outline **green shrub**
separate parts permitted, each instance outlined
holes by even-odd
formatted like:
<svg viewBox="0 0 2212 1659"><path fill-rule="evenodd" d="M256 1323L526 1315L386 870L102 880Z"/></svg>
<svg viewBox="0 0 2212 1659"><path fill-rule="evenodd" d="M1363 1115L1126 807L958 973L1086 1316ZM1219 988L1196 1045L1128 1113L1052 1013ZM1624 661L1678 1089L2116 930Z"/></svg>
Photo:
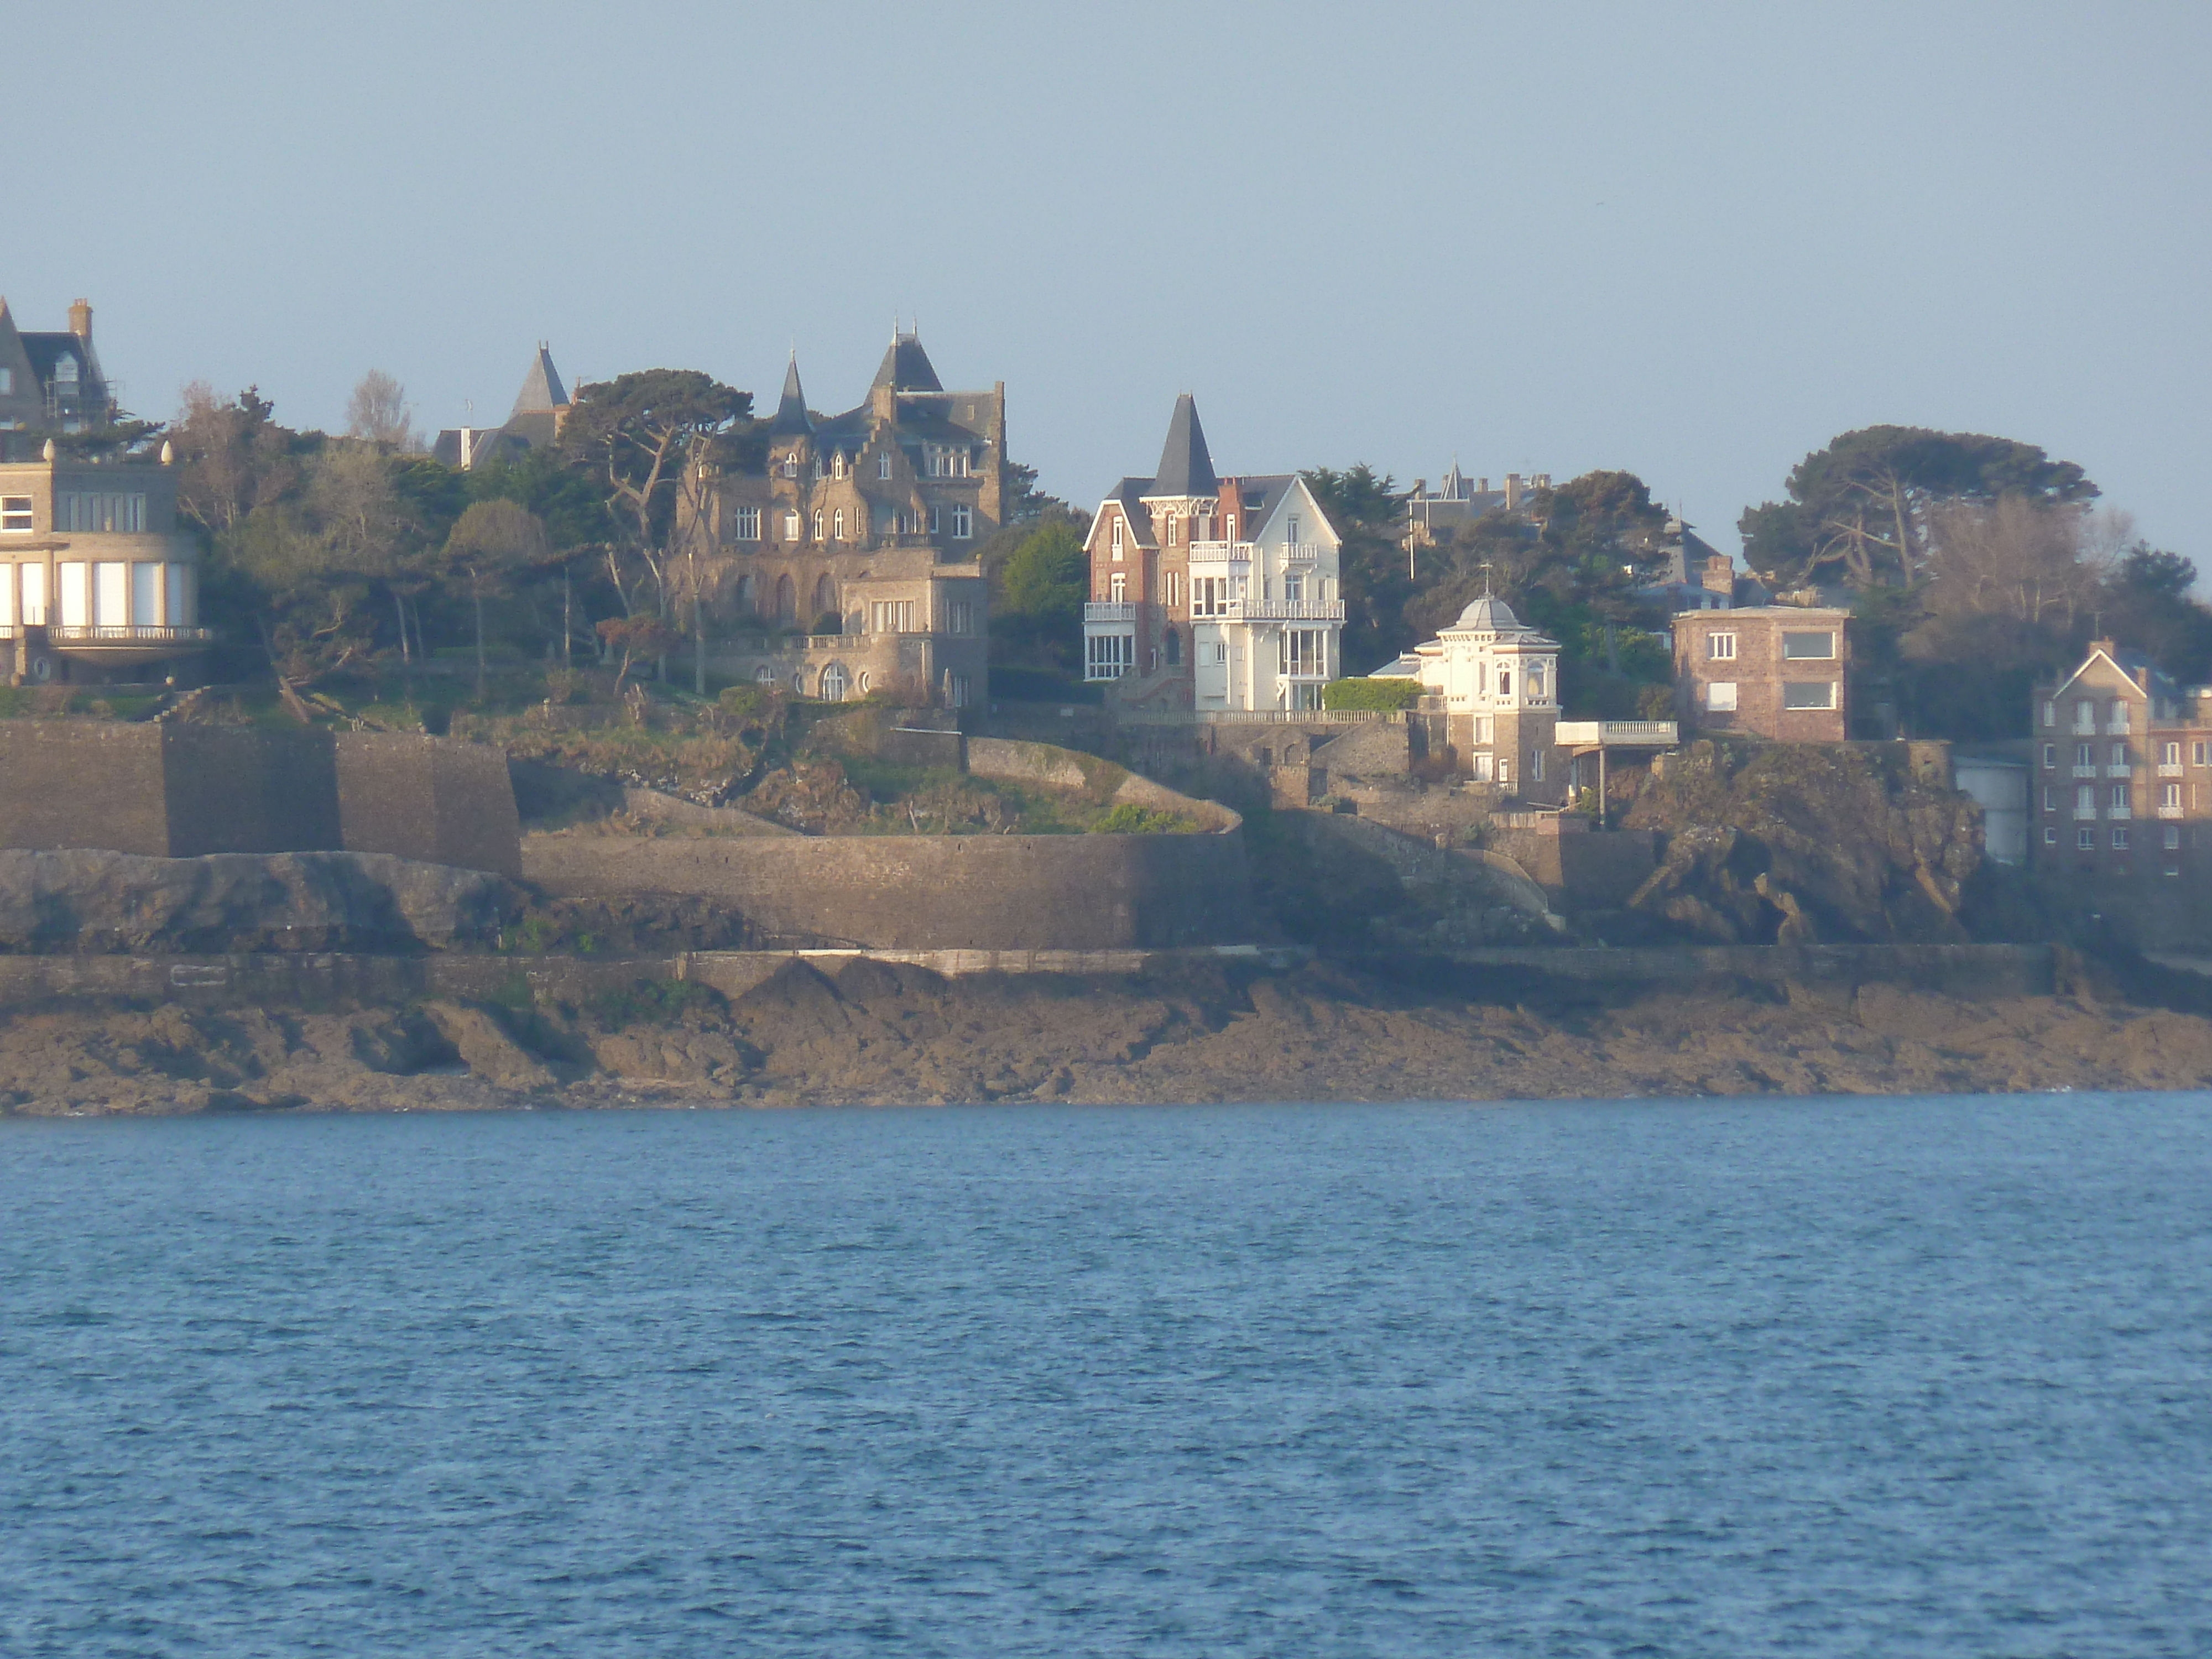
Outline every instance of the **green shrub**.
<svg viewBox="0 0 2212 1659"><path fill-rule="evenodd" d="M1127 801L1112 808L1091 827L1091 833L1112 834L1170 834L1190 833L1198 828L1191 819L1173 811L1146 807Z"/></svg>
<svg viewBox="0 0 2212 1659"><path fill-rule="evenodd" d="M1398 712L1413 708L1423 692L1419 681L1349 676L1329 683L1322 690L1322 708L1327 710Z"/></svg>

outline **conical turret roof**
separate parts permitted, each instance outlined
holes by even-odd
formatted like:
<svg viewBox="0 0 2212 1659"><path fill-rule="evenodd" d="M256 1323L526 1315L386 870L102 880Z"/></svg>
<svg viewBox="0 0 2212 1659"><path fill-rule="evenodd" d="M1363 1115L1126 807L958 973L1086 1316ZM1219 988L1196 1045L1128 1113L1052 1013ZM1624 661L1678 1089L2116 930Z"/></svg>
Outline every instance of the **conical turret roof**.
<svg viewBox="0 0 2212 1659"><path fill-rule="evenodd" d="M1219 489L1193 395L1185 392L1178 397L1153 484L1146 493L1153 496L1198 496L1216 494Z"/></svg>
<svg viewBox="0 0 2212 1659"><path fill-rule="evenodd" d="M805 435L813 432L813 423L807 410L794 352L788 365L777 410L770 428L770 435L775 437Z"/></svg>

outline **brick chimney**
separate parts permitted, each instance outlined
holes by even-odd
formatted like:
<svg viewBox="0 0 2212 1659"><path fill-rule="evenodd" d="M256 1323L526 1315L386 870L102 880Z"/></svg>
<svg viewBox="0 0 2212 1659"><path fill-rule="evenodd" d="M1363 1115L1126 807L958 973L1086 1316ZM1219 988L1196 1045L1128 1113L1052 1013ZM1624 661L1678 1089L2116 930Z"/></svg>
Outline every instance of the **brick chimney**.
<svg viewBox="0 0 2212 1659"><path fill-rule="evenodd" d="M88 340L91 331L92 309L88 300L80 297L70 307L69 314L70 332L80 340Z"/></svg>

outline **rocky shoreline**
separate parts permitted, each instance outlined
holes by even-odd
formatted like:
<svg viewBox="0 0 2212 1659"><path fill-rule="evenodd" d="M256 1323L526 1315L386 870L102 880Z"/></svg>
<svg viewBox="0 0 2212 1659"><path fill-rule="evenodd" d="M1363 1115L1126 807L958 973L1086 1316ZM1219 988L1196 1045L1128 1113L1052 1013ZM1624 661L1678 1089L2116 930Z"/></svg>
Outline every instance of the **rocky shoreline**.
<svg viewBox="0 0 2212 1659"><path fill-rule="evenodd" d="M1320 962L1286 970L1199 969L1137 978L982 975L950 980L921 969L856 958L830 975L797 960L734 1000L703 992L616 999L584 1008L510 1008L449 1002L313 1012L69 999L0 1011L0 1112L9 1115L982 1103L1205 1103L2178 1089L2212 1086L2212 1018L2137 1005L2093 992L1972 1000L1879 984L1838 994L1788 986L1720 995L1661 992L1515 1004L1449 984L1398 982Z"/></svg>

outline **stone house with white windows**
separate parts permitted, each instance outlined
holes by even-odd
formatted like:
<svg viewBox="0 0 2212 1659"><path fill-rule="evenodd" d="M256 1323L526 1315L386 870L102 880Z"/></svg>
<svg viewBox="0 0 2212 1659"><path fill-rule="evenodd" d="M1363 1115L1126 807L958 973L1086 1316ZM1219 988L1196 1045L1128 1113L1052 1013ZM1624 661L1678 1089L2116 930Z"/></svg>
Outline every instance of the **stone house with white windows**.
<svg viewBox="0 0 2212 1659"><path fill-rule="evenodd" d="M1006 476L1005 390L946 391L916 335L896 333L862 404L833 417L809 410L794 356L768 432L765 462L757 471L698 465L688 472L679 497L677 544L713 561L724 614L735 622L708 646L714 672L837 700L879 690L927 690L954 708L979 704L988 696L987 584L975 549L1005 521Z"/></svg>
<svg viewBox="0 0 2212 1659"><path fill-rule="evenodd" d="M1848 732L1849 613L1843 610L1782 605L1680 612L1673 620L1677 711L1685 735L1748 734L1787 742L1841 742Z"/></svg>
<svg viewBox="0 0 2212 1659"><path fill-rule="evenodd" d="M2042 875L2073 881L2144 885L2146 903L2193 908L2212 874L2212 688L2180 688L2140 653L2100 639L2070 675L2036 689L2032 713L2028 861Z"/></svg>
<svg viewBox="0 0 2212 1659"><path fill-rule="evenodd" d="M160 458L58 455L49 440L40 459L0 461L0 670L12 684L132 681L143 678L149 666L204 650L213 636L198 624L199 544L175 528L176 476L166 444Z"/></svg>
<svg viewBox="0 0 2212 1659"><path fill-rule="evenodd" d="M1184 394L1176 402L1159 465L1150 477L1124 477L1100 506L1086 543L1091 587L1084 620L1085 678L1107 684L1109 705L1121 709L1193 710L1199 714L1319 710L1322 686L1343 672L1340 649L1345 609L1339 585L1339 537L1304 482L1296 474L1220 477L1214 469L1193 397Z"/></svg>

